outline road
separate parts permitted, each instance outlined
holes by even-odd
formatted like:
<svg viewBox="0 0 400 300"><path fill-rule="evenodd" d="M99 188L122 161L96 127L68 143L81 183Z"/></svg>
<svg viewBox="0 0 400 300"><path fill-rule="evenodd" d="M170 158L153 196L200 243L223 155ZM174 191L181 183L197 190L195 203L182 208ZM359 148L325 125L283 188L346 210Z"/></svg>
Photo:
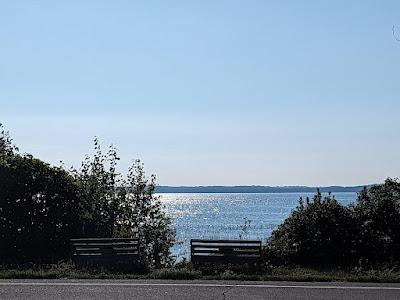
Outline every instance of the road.
<svg viewBox="0 0 400 300"><path fill-rule="evenodd" d="M249 282L227 281L186 281L154 280L0 280L0 299L131 299L188 299L192 300L199 299L320 299L326 300L331 299L400 299L400 284L365 284L343 283L304 283L282 282Z"/></svg>

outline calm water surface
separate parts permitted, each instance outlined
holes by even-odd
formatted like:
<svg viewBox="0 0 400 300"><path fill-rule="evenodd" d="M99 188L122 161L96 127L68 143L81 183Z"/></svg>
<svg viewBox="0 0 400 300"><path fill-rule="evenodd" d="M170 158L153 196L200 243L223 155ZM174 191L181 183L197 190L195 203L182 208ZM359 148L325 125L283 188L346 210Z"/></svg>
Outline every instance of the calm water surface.
<svg viewBox="0 0 400 300"><path fill-rule="evenodd" d="M298 204L299 198L313 197L314 193L274 193L240 194L236 193L232 194L199 194L194 193L190 194L159 194L164 205L169 215L173 217L173 222L177 232L177 245L173 246L172 253L180 259L190 256L189 245L191 238L238 239L241 234L244 239L258 239L264 242L271 233L290 213ZM345 205L355 201L356 197L356 193L344 192L346 193L334 193L337 200ZM250 226L245 232L243 229L245 218L250 221Z"/></svg>

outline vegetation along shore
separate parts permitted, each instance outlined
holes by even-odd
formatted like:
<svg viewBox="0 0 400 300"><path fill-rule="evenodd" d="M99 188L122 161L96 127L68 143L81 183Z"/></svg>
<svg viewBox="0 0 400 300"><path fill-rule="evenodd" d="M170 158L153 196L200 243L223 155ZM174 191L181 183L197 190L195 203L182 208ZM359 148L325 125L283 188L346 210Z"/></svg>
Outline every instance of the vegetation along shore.
<svg viewBox="0 0 400 300"><path fill-rule="evenodd" d="M136 159L125 176L118 173L117 166L119 158L115 147L111 146L104 152L101 148L98 140L94 139L94 154L86 157L79 168L67 168L63 166L53 166L28 154L21 153L13 143L9 134L1 125L0 130L0 278L122 278L217 279L264 280L400 282L400 180L388 178L384 183L362 187L351 187L359 193L356 202L348 206L342 205L330 194L323 197L321 189L311 198L300 198L297 207L281 225L273 231L262 249L262 261L257 268L235 266L196 268L188 261L176 262L170 251L175 242L175 231L172 220L166 213L158 196L155 175L146 176L143 164ZM139 266L130 271L113 270L97 266L78 266L71 259L70 238L129 238L137 234L141 246ZM269 187L252 187L264 189Z"/></svg>

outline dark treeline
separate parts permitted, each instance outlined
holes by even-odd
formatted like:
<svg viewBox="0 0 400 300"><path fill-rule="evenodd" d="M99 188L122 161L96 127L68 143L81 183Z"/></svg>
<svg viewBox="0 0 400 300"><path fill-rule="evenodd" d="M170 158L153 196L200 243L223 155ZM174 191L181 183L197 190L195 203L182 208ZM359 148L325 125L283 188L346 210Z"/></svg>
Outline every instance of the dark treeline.
<svg viewBox="0 0 400 300"><path fill-rule="evenodd" d="M318 187L296 186L276 186L278 187L270 186L156 186L156 193L315 193ZM360 192L365 186L352 186L348 187L338 186L329 186L327 187L320 187L319 189L322 193L326 193L330 192L334 193L341 192Z"/></svg>

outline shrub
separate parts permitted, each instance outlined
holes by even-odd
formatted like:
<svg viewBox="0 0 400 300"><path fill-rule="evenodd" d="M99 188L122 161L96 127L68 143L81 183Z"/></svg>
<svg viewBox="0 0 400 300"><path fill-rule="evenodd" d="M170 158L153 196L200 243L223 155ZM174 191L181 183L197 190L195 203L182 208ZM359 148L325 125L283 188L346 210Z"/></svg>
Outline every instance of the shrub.
<svg viewBox="0 0 400 300"><path fill-rule="evenodd" d="M359 231L358 244L359 242L358 253L359 258L363 261L373 265L381 264L398 265L400 261L400 184L398 180L388 178L384 184L371 186L369 189L365 188L359 193L357 202L353 208L357 219Z"/></svg>
<svg viewBox="0 0 400 300"><path fill-rule="evenodd" d="M301 198L298 206L284 222L274 231L268 240L265 249L265 256L268 262L279 265L291 265L314 266L322 267L347 265L355 260L355 242L356 224L351 210L341 205L330 195L323 198L319 190L318 190L312 201L307 200L305 204Z"/></svg>

